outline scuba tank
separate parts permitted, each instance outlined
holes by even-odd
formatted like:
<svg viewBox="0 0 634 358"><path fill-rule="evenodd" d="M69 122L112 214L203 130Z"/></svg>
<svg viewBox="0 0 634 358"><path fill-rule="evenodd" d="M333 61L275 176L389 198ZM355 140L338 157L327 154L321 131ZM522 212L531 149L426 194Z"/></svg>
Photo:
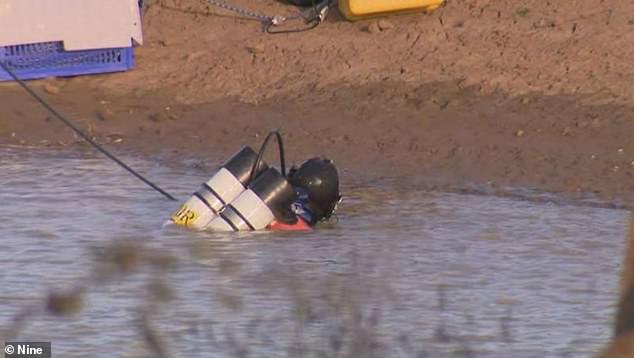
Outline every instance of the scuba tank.
<svg viewBox="0 0 634 358"><path fill-rule="evenodd" d="M273 168L268 168L250 184L246 190L224 208L209 224L206 228L216 231L251 231L262 230L275 220L289 224L297 223L297 218L291 210L291 204L298 198L292 186L282 174Z"/></svg>
<svg viewBox="0 0 634 358"><path fill-rule="evenodd" d="M221 211L227 204L239 196L245 189L249 182L253 169L256 175L260 173L267 168L267 164L258 160L258 154L250 147L244 146L226 162L222 166L212 178L203 184L201 188L190 197L171 217L171 221L178 225L184 226L194 229L203 229L211 222L215 215ZM256 169L254 167L256 160L259 164Z"/></svg>

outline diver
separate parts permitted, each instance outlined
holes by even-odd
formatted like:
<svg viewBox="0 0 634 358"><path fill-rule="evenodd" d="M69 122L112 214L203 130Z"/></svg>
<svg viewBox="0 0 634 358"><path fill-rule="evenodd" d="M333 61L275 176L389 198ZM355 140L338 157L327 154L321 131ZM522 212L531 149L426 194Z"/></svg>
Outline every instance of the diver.
<svg viewBox="0 0 634 358"><path fill-rule="evenodd" d="M314 226L319 222L329 220L333 214L342 198L339 192L339 185L338 172L334 164L331 160L323 158L311 158L305 162L298 168L294 167L290 170L287 178L295 191L297 198L290 206L291 211L296 217L295 222L290 224L276 220L269 224L269 229L274 230L308 230Z"/></svg>
<svg viewBox="0 0 634 358"><path fill-rule="evenodd" d="M331 160L317 157L309 159L298 167L293 166L287 175L281 136L278 131L270 131L258 153L248 146L244 146L221 166L219 170L172 215L170 221L175 224L198 230L222 231L295 230L309 230L318 223L331 218L340 200L338 171ZM272 167L262 159L268 142L276 135L280 153L280 170Z"/></svg>

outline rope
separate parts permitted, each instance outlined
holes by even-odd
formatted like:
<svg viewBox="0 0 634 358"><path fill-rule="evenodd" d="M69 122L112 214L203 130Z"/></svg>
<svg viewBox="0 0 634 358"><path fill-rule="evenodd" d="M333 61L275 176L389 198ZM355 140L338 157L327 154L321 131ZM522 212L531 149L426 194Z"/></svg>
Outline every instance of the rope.
<svg viewBox="0 0 634 358"><path fill-rule="evenodd" d="M49 104L28 86L11 70L7 64L0 60L0 66L5 71L30 95L57 118L61 121L94 147L110 159L142 181L166 197L171 200L177 200L171 195L160 188L135 171L127 165L94 141L86 134L74 125L66 118L58 112Z"/></svg>

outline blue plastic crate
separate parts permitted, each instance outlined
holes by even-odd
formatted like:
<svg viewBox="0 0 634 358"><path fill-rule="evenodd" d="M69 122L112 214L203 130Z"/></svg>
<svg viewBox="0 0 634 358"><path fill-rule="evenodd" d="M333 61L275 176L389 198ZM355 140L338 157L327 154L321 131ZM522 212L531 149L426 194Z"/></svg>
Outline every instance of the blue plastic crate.
<svg viewBox="0 0 634 358"><path fill-rule="evenodd" d="M45 42L40 43L16 45L12 46L0 46L0 60L7 64L21 79L33 79L49 77L59 77L124 71L134 68L134 56L133 47L83 50L79 51L65 51L62 42ZM6 72L0 69L0 81L13 79Z"/></svg>

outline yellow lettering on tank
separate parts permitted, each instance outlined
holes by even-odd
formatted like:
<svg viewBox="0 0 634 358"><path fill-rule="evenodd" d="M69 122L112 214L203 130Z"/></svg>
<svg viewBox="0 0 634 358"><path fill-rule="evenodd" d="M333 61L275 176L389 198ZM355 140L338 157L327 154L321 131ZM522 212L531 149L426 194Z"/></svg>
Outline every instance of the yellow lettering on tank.
<svg viewBox="0 0 634 358"><path fill-rule="evenodd" d="M171 219L175 224L184 226L188 226L194 222L198 217L197 213L184 204L172 215Z"/></svg>

